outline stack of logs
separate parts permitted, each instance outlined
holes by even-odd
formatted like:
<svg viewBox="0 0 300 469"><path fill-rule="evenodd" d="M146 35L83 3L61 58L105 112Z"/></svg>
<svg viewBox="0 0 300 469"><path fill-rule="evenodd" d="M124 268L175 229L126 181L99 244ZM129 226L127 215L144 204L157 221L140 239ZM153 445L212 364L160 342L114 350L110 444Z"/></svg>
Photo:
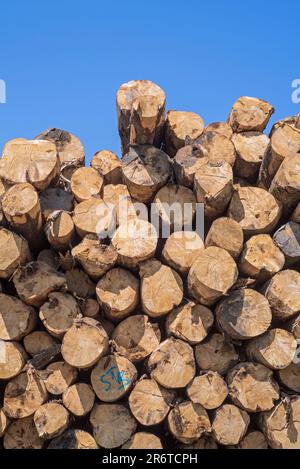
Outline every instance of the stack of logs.
<svg viewBox="0 0 300 469"><path fill-rule="evenodd" d="M226 122L212 123L205 127L202 118L193 112L165 111L165 94L161 88L149 81L132 81L121 86L117 94L118 125L122 146L122 159L106 149L93 155L90 167L85 167L84 148L78 138L64 130L49 129L31 140L17 138L5 144L0 162L0 279L0 447L5 448L156 448L274 448L300 448L300 357L297 350L300 330L300 117L289 117L276 122L268 136L264 131L274 110L266 101L243 96L235 102ZM179 231L168 205L191 206ZM160 223L171 229L167 239L149 222L153 204ZM196 230L196 203L204 205L204 238ZM125 212L119 205L120 200L127 203ZM138 207L147 206L145 218ZM115 218L115 231L109 232Z"/></svg>

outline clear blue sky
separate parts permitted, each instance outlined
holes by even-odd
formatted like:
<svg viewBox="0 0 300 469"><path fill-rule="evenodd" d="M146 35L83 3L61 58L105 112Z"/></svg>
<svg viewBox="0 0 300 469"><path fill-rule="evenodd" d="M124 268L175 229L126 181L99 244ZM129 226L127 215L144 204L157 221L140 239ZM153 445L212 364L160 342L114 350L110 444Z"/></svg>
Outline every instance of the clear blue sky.
<svg viewBox="0 0 300 469"><path fill-rule="evenodd" d="M108 148L120 154L115 111L115 93L121 83L134 79L150 79L159 84L167 93L167 107L198 112L208 122L225 119L232 104L241 95L257 96L270 101L276 108L276 120L284 116L300 112L300 105L291 102L291 82L300 76L300 0L272 1L254 0L250 1L226 0L203 1L191 0L182 1L158 0L96 1L56 0L48 1L2 0L0 10L0 78L7 82L7 104L0 104L0 149L8 139L16 137L30 138L49 127L63 128L78 135L85 145L87 158L99 149Z"/></svg>

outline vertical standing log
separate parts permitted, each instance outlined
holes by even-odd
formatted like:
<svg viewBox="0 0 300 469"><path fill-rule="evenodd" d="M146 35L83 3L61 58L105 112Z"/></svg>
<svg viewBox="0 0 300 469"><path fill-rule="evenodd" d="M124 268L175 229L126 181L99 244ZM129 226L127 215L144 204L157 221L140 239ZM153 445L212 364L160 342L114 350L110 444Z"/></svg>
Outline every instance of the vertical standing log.
<svg viewBox="0 0 300 469"><path fill-rule="evenodd" d="M153 82L146 80L135 80L121 85L117 93L117 105L118 127L122 145L122 153L124 154L129 150L129 145L138 144L150 144L159 147L161 143L165 118L165 94L161 88Z"/></svg>

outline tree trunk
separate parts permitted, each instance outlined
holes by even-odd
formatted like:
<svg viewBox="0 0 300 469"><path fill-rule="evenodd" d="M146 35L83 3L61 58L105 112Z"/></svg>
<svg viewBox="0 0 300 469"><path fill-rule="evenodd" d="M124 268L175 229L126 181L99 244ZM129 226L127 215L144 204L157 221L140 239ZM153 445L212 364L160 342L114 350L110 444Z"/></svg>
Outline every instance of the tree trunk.
<svg viewBox="0 0 300 469"><path fill-rule="evenodd" d="M271 307L272 311L273 317L281 321L285 321L291 318L300 312L300 274L296 271L287 269L277 273L264 287L264 293Z"/></svg>
<svg viewBox="0 0 300 469"><path fill-rule="evenodd" d="M101 358L96 367L92 370L91 377L91 383L98 398L103 402L114 402L124 397L134 384L137 378L137 371L134 365L126 358L120 355L112 354Z"/></svg>
<svg viewBox="0 0 300 469"><path fill-rule="evenodd" d="M176 308L167 316L166 323L166 329L168 336L172 336L186 341L191 345L195 345L203 341L209 333L214 321L214 317L212 311L206 307L190 301L189 301L184 304Z"/></svg>
<svg viewBox="0 0 300 469"><path fill-rule="evenodd" d="M218 408L223 403L226 398L228 394L228 389L226 383L220 375L216 372L210 371L206 373L196 377L194 379L187 388L187 394L190 400L195 404L200 404L206 409L210 410Z"/></svg>
<svg viewBox="0 0 300 469"><path fill-rule="evenodd" d="M87 235L81 242L72 249L72 255L90 277L95 280L99 280L107 271L113 268L117 260L118 255L114 246L110 245L101 244L97 236L93 235Z"/></svg>
<svg viewBox="0 0 300 469"><path fill-rule="evenodd" d="M264 334L252 340L247 343L246 352L249 359L260 363L271 369L282 369L288 367L294 359L297 347L297 342L291 333L279 328L275 328L269 330Z"/></svg>
<svg viewBox="0 0 300 469"><path fill-rule="evenodd" d="M151 379L143 379L138 381L131 393L129 397L129 403L130 409L133 415L140 424L146 427L159 424L164 421L171 408L175 395L173 391L165 389L159 386L155 380Z"/></svg>
<svg viewBox="0 0 300 469"><path fill-rule="evenodd" d="M231 199L233 191L233 176L232 169L229 163L223 161L217 162L207 161L202 164L195 173L194 182L194 187L198 203L203 203L205 216L209 218L214 218L224 213Z"/></svg>
<svg viewBox="0 0 300 469"><path fill-rule="evenodd" d="M127 268L136 270L140 263L154 256L157 245L157 233L155 227L150 223L148 221L136 219L130 219L127 223L121 224L114 234L112 240L112 245L115 249L118 255L117 261L119 265Z"/></svg>
<svg viewBox="0 0 300 469"><path fill-rule="evenodd" d="M60 403L50 402L45 404L38 408L34 415L34 421L39 437L47 440L58 436L65 431L69 424L69 413Z"/></svg>
<svg viewBox="0 0 300 469"><path fill-rule="evenodd" d="M25 264L31 260L31 254L28 245L27 241L22 237L6 229L1 227L0 230L0 279L9 279L15 272L19 267Z"/></svg>
<svg viewBox="0 0 300 469"><path fill-rule="evenodd" d="M211 334L206 341L200 344L195 347L195 356L198 367L203 371L213 371L223 375L234 365L238 362L239 356L233 344L227 340L224 336L218 333Z"/></svg>
<svg viewBox="0 0 300 469"><path fill-rule="evenodd" d="M95 397L94 392L92 388L89 384L79 382L70 386L64 391L63 396L63 403L67 410L77 417L82 417L88 414L92 409L94 405Z"/></svg>
<svg viewBox="0 0 300 469"><path fill-rule="evenodd" d="M49 294L52 292L66 289L66 279L64 275L58 272L48 265L41 262L31 262L20 268L14 276L13 281L18 294L22 301L29 305L36 306L41 306L47 299Z"/></svg>
<svg viewBox="0 0 300 469"><path fill-rule="evenodd" d="M204 408L199 404L192 403L191 401L184 401L173 408L168 416L168 427L171 434L180 442L186 444L190 444L198 440L202 435L211 431L211 426L208 414Z"/></svg>
<svg viewBox="0 0 300 469"><path fill-rule="evenodd" d="M152 353L159 345L161 338L161 333L158 324L150 322L148 316L144 315L133 315L120 322L114 330L112 336L113 344L117 353L127 358L134 363L142 361Z"/></svg>
<svg viewBox="0 0 300 469"><path fill-rule="evenodd" d="M62 182L64 186L65 179L70 180L73 173L77 168L85 165L85 159L84 148L80 140L74 135L64 130L59 129L55 128L51 128L46 130L36 137L36 139L43 140L47 140L55 144L57 152L59 157L61 168L61 173L64 178Z"/></svg>
<svg viewBox="0 0 300 469"><path fill-rule="evenodd" d="M161 187L165 185L170 178L172 173L172 168L170 160L167 154L160 150L152 146L146 145L138 145L140 146L131 147L127 154L122 159L122 166L123 180L127 187L132 198L139 202L146 203L150 202Z"/></svg>
<svg viewBox="0 0 300 469"><path fill-rule="evenodd" d="M270 233L276 226L281 216L282 211L281 204L270 194L266 190L256 187L248 187L236 186L230 203L227 216L239 222L243 230L245 236L249 236L264 233Z"/></svg>
<svg viewBox="0 0 300 469"><path fill-rule="evenodd" d="M49 294L48 301L41 306L39 316L44 326L50 334L59 339L62 339L64 335L72 326L76 318L80 313L80 309L75 299L70 295L66 293L55 292Z"/></svg>
<svg viewBox="0 0 300 469"><path fill-rule="evenodd" d="M149 358L148 365L150 372L151 378L155 379L160 385L168 389L176 389L185 387L192 380L195 375L195 363L193 350L191 346L179 339L169 338L160 344L152 353Z"/></svg>
<svg viewBox="0 0 300 469"><path fill-rule="evenodd" d="M137 449L163 449L163 447L160 438L159 438L155 435L151 433L142 432L138 432L133 435L122 447L122 449L132 449L130 450Z"/></svg>
<svg viewBox="0 0 300 469"><path fill-rule="evenodd" d="M18 375L22 370L25 365L27 358L26 352L20 344L16 342L12 342L8 341L0 340L0 380L8 380ZM0 424L1 422L1 412L0 414ZM1 424L0 426L0 436L1 434Z"/></svg>
<svg viewBox="0 0 300 469"><path fill-rule="evenodd" d="M181 185L186 187L193 188L194 182L194 178L195 174L204 162L208 161L208 151L203 147L199 144L193 144L191 145L187 145L181 148L176 154L173 160L174 171L177 183Z"/></svg>
<svg viewBox="0 0 300 469"><path fill-rule="evenodd" d="M270 192L283 206L284 210L284 214L289 214L296 206L300 199L300 149L298 153L289 157L284 160L281 165L272 181L270 188ZM300 130L299 133L300 136Z"/></svg>
<svg viewBox="0 0 300 469"><path fill-rule="evenodd" d="M48 398L47 391L43 381L34 370L30 369L23 372L8 382L4 394L3 409L7 416L14 419L23 418L33 415L36 411Z"/></svg>
<svg viewBox="0 0 300 469"><path fill-rule="evenodd" d="M52 440L48 446L48 449L63 449L72 450L76 449L81 450L98 449L98 445L92 436L87 432L82 430L74 429L69 429L58 437Z"/></svg>
<svg viewBox="0 0 300 469"><path fill-rule="evenodd" d="M162 256L165 262L172 268L182 274L187 274L194 261L204 248L203 240L200 237L196 232L184 230L186 231L175 231L166 241L162 252Z"/></svg>
<svg viewBox="0 0 300 469"><path fill-rule="evenodd" d="M228 122L231 126L235 132L254 131L263 132L268 123L271 116L274 112L274 109L268 102L255 98L243 96L238 99L234 104L229 115Z"/></svg>
<svg viewBox="0 0 300 469"><path fill-rule="evenodd" d="M90 415L90 422L92 426L95 439L101 448L109 449L116 448L127 442L136 430L137 425L129 410L124 405L118 404L100 404L96 403Z"/></svg>
<svg viewBox="0 0 300 469"><path fill-rule="evenodd" d="M53 395L58 396L62 394L70 386L77 380L78 373L76 369L72 367L64 361L60 361L51 363L46 369L48 375L45 381L45 385L48 392Z"/></svg>
<svg viewBox="0 0 300 469"><path fill-rule="evenodd" d="M122 145L122 154L126 153L130 145L150 144L155 146L160 147L163 133L163 129L165 118L165 94L161 88L152 82L147 80L135 80L124 84L120 87L117 93L117 105L118 127Z"/></svg>
<svg viewBox="0 0 300 469"><path fill-rule="evenodd" d="M7 191L2 201L2 207L5 217L13 229L15 231L26 238L31 249L35 251L40 250L45 242L42 227L42 217L38 194L32 185L25 183L20 184L16 184Z"/></svg>
<svg viewBox="0 0 300 469"><path fill-rule="evenodd" d="M169 313L172 309L180 304L183 298L183 284L180 275L169 267L164 265L160 261L153 259L144 262L140 267L141 287L141 302L143 311L151 317L159 317L164 316Z"/></svg>
<svg viewBox="0 0 300 469"><path fill-rule="evenodd" d="M100 279L96 287L96 294L101 307L102 307L108 317L113 320L119 320L124 318L134 311L139 302L139 281L132 273L124 269L118 267L110 270Z"/></svg>
<svg viewBox="0 0 300 469"><path fill-rule="evenodd" d="M97 235L99 238L104 239L109 236L114 226L114 221L113 212L109 206L100 198L91 198L76 205L74 212L73 219L74 224L78 235L82 238L87 235Z"/></svg>
<svg viewBox="0 0 300 469"><path fill-rule="evenodd" d="M287 397L269 411L260 414L259 419L260 426L266 437L269 445L273 449L300 449L300 397L296 396Z"/></svg>
<svg viewBox="0 0 300 469"><path fill-rule="evenodd" d="M62 345L62 355L65 361L70 365L80 369L89 368L95 364L108 350L108 337L105 331L99 322L90 318L83 318L76 321L72 327L67 331L63 338Z"/></svg>
<svg viewBox="0 0 300 469"><path fill-rule="evenodd" d="M267 135L257 132L241 132L243 133L234 134L232 140L237 154L234 169L235 176L246 179L250 181L256 181L262 161L266 157L270 144L270 140Z"/></svg>
<svg viewBox="0 0 300 469"><path fill-rule="evenodd" d="M99 196L102 190L104 181L103 178L96 169L91 168L87 167L81 167L76 170L72 175L71 180L71 190L77 202L82 202L91 198Z"/></svg>
<svg viewBox="0 0 300 469"><path fill-rule="evenodd" d="M14 421L10 424L4 436L3 445L5 449L16 449L14 450L27 449L31 450L34 449L42 449L44 444L44 440L39 437L36 427L33 420L32 416L28 416L30 417L21 418Z"/></svg>
<svg viewBox="0 0 300 469"><path fill-rule="evenodd" d="M74 239L75 229L73 221L71 216L67 212L61 211L55 211L57 212L52 212L52 214L48 216L44 229L48 241L53 248L59 251L65 251L69 249Z"/></svg>
<svg viewBox="0 0 300 469"><path fill-rule="evenodd" d="M164 140L166 151L169 156L174 157L179 149L186 145L187 140L195 140L201 135L204 129L204 123L202 118L198 114L191 112L171 110L172 111L168 111L165 126Z"/></svg>
<svg viewBox="0 0 300 469"><path fill-rule="evenodd" d="M226 250L235 260L239 256L242 250L244 240L243 231L239 223L231 218L226 217L222 217L213 221L213 222L205 239L205 247L214 246ZM226 233L226 236L223 234Z"/></svg>
<svg viewBox="0 0 300 469"><path fill-rule="evenodd" d="M17 138L6 143L3 150L0 166L0 177L7 183L11 185L21 183L30 183L38 190L44 190L59 176L59 160L55 146L53 143L40 140L28 140L21 138Z"/></svg>
<svg viewBox="0 0 300 469"><path fill-rule="evenodd" d="M225 446L234 445L238 444L243 438L247 431L250 421L249 415L245 411L240 409L234 405L229 404L225 404L220 407L216 410L215 415L212 422L212 434L215 439L217 443L221 444Z"/></svg>
<svg viewBox="0 0 300 469"><path fill-rule="evenodd" d="M37 323L37 316L33 308L24 304L24 303L15 297L1 293L0 294L0 339L8 341L7 340L19 341L33 330Z"/></svg>
<svg viewBox="0 0 300 469"><path fill-rule="evenodd" d="M280 396L278 383L274 380L272 371L260 364L249 362L245 362L237 365L228 372L227 380L229 391L229 395L234 404L249 412L261 412L269 410L274 406L275 401L279 399Z"/></svg>
<svg viewBox="0 0 300 469"><path fill-rule="evenodd" d="M259 282L263 282L269 279L282 269L283 269L285 262L285 257L283 253L276 245L276 240L275 244L269 234L260 234L251 237L245 244L239 262L239 270L242 275L255 279Z"/></svg>
<svg viewBox="0 0 300 469"><path fill-rule="evenodd" d="M223 249L213 246L205 249L198 255L189 272L188 277L188 286L190 294L199 302L206 305L211 305L221 298L222 296L227 294L228 290L234 285L238 277L238 271L235 262L228 252Z"/></svg>
<svg viewBox="0 0 300 469"><path fill-rule="evenodd" d="M110 151L106 150L101 150L103 151L96 152L91 161L91 167L99 172L99 173L103 178L105 185L111 184L116 185L122 183L122 177L121 162L117 156L117 155Z"/></svg>
<svg viewBox="0 0 300 469"><path fill-rule="evenodd" d="M196 198L192 190L186 187L169 183L159 190L155 196L153 202L153 211L157 218L161 224L162 234L163 237L167 237L171 232L181 230L185 228L192 229L192 226L196 211Z"/></svg>
<svg viewBox="0 0 300 469"><path fill-rule="evenodd" d="M271 132L271 146L264 158L260 170L259 179L259 183L262 187L269 188L272 181L283 161L290 158L296 153L300 153L300 129L297 129L294 125L289 122L280 121L274 125Z"/></svg>
<svg viewBox="0 0 300 469"><path fill-rule="evenodd" d="M251 289L247 289L234 290L224 299L219 303L215 311L218 327L231 338L237 340L247 340L266 332L270 325L272 320L272 316L271 309L267 300L263 295Z"/></svg>

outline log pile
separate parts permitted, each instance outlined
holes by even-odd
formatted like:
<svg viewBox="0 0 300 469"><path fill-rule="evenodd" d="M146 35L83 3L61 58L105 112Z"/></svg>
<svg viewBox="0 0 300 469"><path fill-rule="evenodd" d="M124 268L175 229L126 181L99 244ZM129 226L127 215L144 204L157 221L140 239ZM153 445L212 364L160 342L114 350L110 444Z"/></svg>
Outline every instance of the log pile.
<svg viewBox="0 0 300 469"><path fill-rule="evenodd" d="M199 115L189 111L166 110L165 92L154 83L143 80L122 84L117 94L118 127L121 140L122 158L107 150L97 151L86 168L83 146L77 137L64 130L48 129L31 140L16 137L3 147L0 168L0 448L97 449L221 448L244 449L277 449L300 448L300 360L298 348L300 327L300 117L289 117L274 124L269 135L264 132L274 109L269 103L257 98L242 97L234 103L226 122L215 122L206 126Z"/></svg>

